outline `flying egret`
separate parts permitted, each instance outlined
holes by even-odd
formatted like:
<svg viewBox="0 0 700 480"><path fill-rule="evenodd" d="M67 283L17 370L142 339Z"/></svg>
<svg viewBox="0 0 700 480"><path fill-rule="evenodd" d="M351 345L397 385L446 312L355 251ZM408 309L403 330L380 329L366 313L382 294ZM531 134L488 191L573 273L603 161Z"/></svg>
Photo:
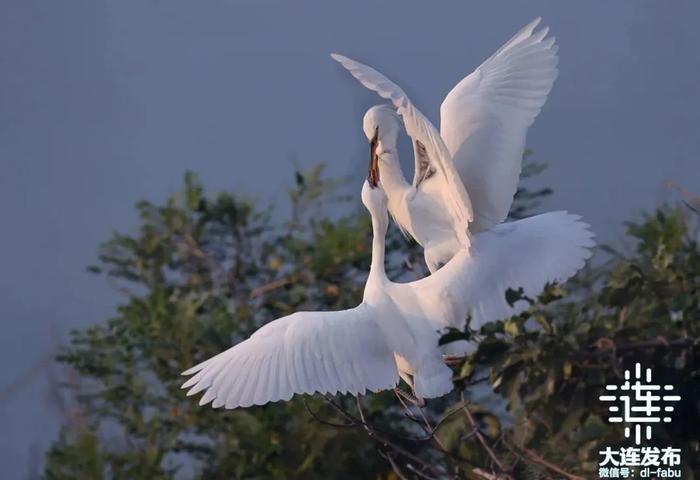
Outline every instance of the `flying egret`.
<svg viewBox="0 0 700 480"><path fill-rule="evenodd" d="M461 249L470 247L470 234L489 229L505 220L512 203L520 175L526 132L541 109L557 75L557 48L553 38L546 38L549 29L534 30L540 22L539 18L522 29L474 71L459 82L447 95L440 108L440 131L414 106L402 89L374 69L338 54L330 55L366 87L392 102L395 110L388 106L371 107L363 119L363 130L371 144L372 169L380 169L388 200L389 211L399 226L424 247L425 260L430 271L435 271ZM400 168L395 142L400 129L399 118L399 114L414 147L415 170L412 184L407 182Z"/></svg>
<svg viewBox="0 0 700 480"><path fill-rule="evenodd" d="M415 398L398 389L398 393L419 404L426 398L440 397L453 389L452 372L445 364L438 344L441 331L446 327L463 328L468 312L475 326L519 313L528 307L524 301L511 306L505 300L506 289L522 287L526 295L536 297L547 282L566 280L582 267L592 245L592 235L579 217L562 212L554 212L496 226L492 230L475 235L471 251L463 249L439 271L423 279L408 283L395 283L388 279L384 269L385 236L388 224L387 199L375 170L363 186L361 199L371 215L373 231L371 264L362 302L353 309L331 312L298 312L265 324L248 339L188 370L182 375L194 375L181 386L189 389L188 396L205 390L199 405L213 402L214 407L236 408L289 399L295 394L330 393L362 394L396 387L400 376L412 388Z"/></svg>

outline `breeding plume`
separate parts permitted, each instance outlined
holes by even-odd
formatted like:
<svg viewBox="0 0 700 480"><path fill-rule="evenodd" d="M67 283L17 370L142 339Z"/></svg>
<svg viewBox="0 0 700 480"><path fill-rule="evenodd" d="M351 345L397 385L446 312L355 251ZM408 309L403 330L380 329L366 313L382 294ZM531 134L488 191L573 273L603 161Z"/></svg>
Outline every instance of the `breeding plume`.
<svg viewBox="0 0 700 480"><path fill-rule="evenodd" d="M387 278L384 265L385 236L388 223L387 198L375 171L362 188L362 200L372 217L373 235L371 264L362 302L354 309L332 312L298 312L266 324L248 339L186 371L183 375L195 375L182 385L189 389L188 396L205 390L200 405L212 402L214 407L236 408L289 399L295 394L330 393L360 394L394 388L402 377L411 388L419 404L423 398L439 397L452 390L452 371L445 365L438 341L444 327L463 328L467 313L471 312L473 326L519 313L528 305L524 302L509 307L503 295L508 287L522 287L527 296L536 296L546 283L565 280L582 267L592 245L591 234L578 217L562 212L555 212L497 226L492 230L474 235L471 252L463 249L435 274L411 283L394 283Z"/></svg>
<svg viewBox="0 0 700 480"><path fill-rule="evenodd" d="M392 102L393 106L373 106L364 117L363 129L371 145L371 170L380 170L388 199L389 211L400 227L422 245L428 267L432 273L463 248L469 248L471 234L489 229L501 223L507 216L518 184L525 145L526 131L540 111L557 75L557 49L553 38L547 38L547 27L535 32L539 17L520 31L449 92L440 107L440 131L414 106L402 89L376 70L341 55L331 55L366 87ZM414 146L415 170L412 184L408 183L400 169L395 143L400 129L399 115Z"/></svg>

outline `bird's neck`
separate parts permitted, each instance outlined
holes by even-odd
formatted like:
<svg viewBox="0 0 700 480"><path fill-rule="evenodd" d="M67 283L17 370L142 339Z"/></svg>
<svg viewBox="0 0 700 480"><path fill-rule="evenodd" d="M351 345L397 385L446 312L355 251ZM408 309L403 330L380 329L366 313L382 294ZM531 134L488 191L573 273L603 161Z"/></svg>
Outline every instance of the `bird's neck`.
<svg viewBox="0 0 700 480"><path fill-rule="evenodd" d="M401 198L411 186L406 180L400 167L398 156L395 146L391 149L380 152L380 180L391 205L392 199Z"/></svg>
<svg viewBox="0 0 700 480"><path fill-rule="evenodd" d="M382 281L387 280L385 268L385 239L388 223L388 215L386 209L372 216L373 237L371 262L368 283L376 281Z"/></svg>

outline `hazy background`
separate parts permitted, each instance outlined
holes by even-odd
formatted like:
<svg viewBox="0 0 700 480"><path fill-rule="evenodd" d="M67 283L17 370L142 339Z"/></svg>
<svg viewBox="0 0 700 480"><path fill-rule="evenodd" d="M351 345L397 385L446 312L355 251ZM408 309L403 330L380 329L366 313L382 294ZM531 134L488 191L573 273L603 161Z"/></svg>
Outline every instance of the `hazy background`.
<svg viewBox="0 0 700 480"><path fill-rule="evenodd" d="M352 175L359 186L366 167L367 145L360 129L363 110L378 101L327 56L335 50L371 64L401 84L419 107L436 121L440 102L450 88L532 18L541 15L560 45L560 77L527 139L537 158L551 165L536 183L555 188L546 209L568 209L583 214L604 241L617 242L623 230L621 222L671 196L660 187L661 181L672 178L693 192L700 192L700 122L700 3L695 0L656 1L502 2L349 2L347 7L327 6L328 2L154 1L72 1L0 0L0 312L3 329L0 338L0 458L4 478L24 478L56 434L59 417L49 398L47 358L69 329L108 319L119 297L104 280L85 273L84 267L93 261L97 245L115 229L126 230L137 225L133 203L142 198L159 201L180 186L184 169L196 170L209 189L239 189L275 202L286 213L285 194L294 163L308 166L324 160L334 175Z"/></svg>

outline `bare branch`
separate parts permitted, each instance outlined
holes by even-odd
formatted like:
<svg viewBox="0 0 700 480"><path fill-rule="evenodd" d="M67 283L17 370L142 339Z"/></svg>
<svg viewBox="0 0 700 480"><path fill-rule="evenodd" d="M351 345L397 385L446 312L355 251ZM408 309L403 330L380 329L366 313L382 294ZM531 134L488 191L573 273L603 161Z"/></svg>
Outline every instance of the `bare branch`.
<svg viewBox="0 0 700 480"><path fill-rule="evenodd" d="M353 422L342 424L327 421L319 417L316 413L312 411L305 398L303 401L305 408L312 418L322 424L333 427L340 428L354 427L357 425Z"/></svg>
<svg viewBox="0 0 700 480"><path fill-rule="evenodd" d="M586 480L585 478L572 474L553 464L547 461L541 456L537 453L532 450L525 448L524 452L527 458L533 462L545 467L558 474L563 476L569 480Z"/></svg>
<svg viewBox="0 0 700 480"><path fill-rule="evenodd" d="M464 397L464 393L461 393L462 409L468 421L474 430L477 438L493 462L498 468L500 472L505 473L505 469L502 462L499 460L481 432L472 414ZM497 478L512 479L511 475L505 474L502 476L497 476L492 478Z"/></svg>
<svg viewBox="0 0 700 480"><path fill-rule="evenodd" d="M482 469L478 468L475 469L471 472L477 475L486 480L503 480L511 477L507 477L502 475L491 473L489 473Z"/></svg>
<svg viewBox="0 0 700 480"><path fill-rule="evenodd" d="M435 477L430 476L419 470L409 463L405 467L410 470L419 477L428 480L437 480L437 478Z"/></svg>
<svg viewBox="0 0 700 480"><path fill-rule="evenodd" d="M378 453L389 462L393 472L397 475L400 480L409 480L403 473L391 455L387 453L385 453L378 449Z"/></svg>
<svg viewBox="0 0 700 480"><path fill-rule="evenodd" d="M434 466L426 462L396 443L389 439L388 436L399 436L398 434L390 432L386 432L375 427L365 421L364 417L364 413L360 407L360 414L361 418L356 417L347 411L330 397L326 394L325 398L328 403L355 426L364 428L370 436L378 441L386 447L390 448L395 452L421 466L424 470L428 470L438 475L440 474L439 470ZM410 438L404 439L415 442L417 440ZM360 406L358 401L358 407Z"/></svg>
<svg viewBox="0 0 700 480"><path fill-rule="evenodd" d="M614 355L625 352L638 350L651 349L660 349L689 348L696 344L700 339L687 337L669 341L662 337L658 337L654 339L641 341L617 344L611 339L603 337L593 344L598 350L590 351L582 351L574 353L573 357L584 358L594 358L612 353Z"/></svg>
<svg viewBox="0 0 700 480"><path fill-rule="evenodd" d="M18 375L17 375L15 379L7 385L0 388L0 402L4 402L26 385L37 378L39 374L44 372L46 368L50 365L53 359L53 353L43 355L39 358L28 368Z"/></svg>
<svg viewBox="0 0 700 480"><path fill-rule="evenodd" d="M283 287L293 282L291 277L283 277L273 281L260 286L254 289L250 294L250 298L255 298L269 292Z"/></svg>

